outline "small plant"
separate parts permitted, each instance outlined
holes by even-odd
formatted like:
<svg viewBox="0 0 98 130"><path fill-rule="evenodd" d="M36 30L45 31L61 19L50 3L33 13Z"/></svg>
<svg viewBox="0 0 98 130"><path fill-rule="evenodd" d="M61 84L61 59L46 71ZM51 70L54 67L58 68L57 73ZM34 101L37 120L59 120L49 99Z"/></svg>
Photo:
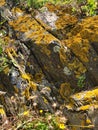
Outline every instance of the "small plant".
<svg viewBox="0 0 98 130"><path fill-rule="evenodd" d="M47 0L27 0L27 4L29 8L30 7L37 8L37 9L41 7L47 2L49 1Z"/></svg>
<svg viewBox="0 0 98 130"><path fill-rule="evenodd" d="M85 82L84 82L86 78L85 75L83 75L78 78L77 86L80 88L82 88L85 84Z"/></svg>
<svg viewBox="0 0 98 130"><path fill-rule="evenodd" d="M77 13L81 15L90 16L96 15L96 11L95 11L97 8L97 4L98 4L97 0L74 0L76 1L72 0L20 0L20 3L24 3L28 5L27 6L30 8L33 8L38 9L44 6L46 4L44 3L50 2L54 4L62 4L60 5L66 4L71 5L73 9L72 8L73 13Z"/></svg>
<svg viewBox="0 0 98 130"><path fill-rule="evenodd" d="M95 11L96 7L97 9L96 4L96 0L87 0L86 6L85 4L83 7L80 8L84 11L85 11L85 12L87 16L91 16L96 14Z"/></svg>
<svg viewBox="0 0 98 130"><path fill-rule="evenodd" d="M73 10L76 14L76 12L81 14L82 17L83 15L86 16L91 16L96 15L97 3L97 1L95 0L76 0L75 7L74 5ZM74 0L72 0L72 1L73 1Z"/></svg>
<svg viewBox="0 0 98 130"><path fill-rule="evenodd" d="M33 126L34 126L32 122L29 123L23 126L23 129L26 130L31 130L32 129L33 130Z"/></svg>
<svg viewBox="0 0 98 130"><path fill-rule="evenodd" d="M47 124L43 122L38 122L36 125L36 130L49 130L49 128Z"/></svg>

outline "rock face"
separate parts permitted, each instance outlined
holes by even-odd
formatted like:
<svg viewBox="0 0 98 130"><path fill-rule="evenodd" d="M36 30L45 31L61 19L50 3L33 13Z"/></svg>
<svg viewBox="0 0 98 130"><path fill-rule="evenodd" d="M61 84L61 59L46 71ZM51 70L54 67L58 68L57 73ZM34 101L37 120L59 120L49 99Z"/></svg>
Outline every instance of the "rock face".
<svg viewBox="0 0 98 130"><path fill-rule="evenodd" d="M27 103L31 101L32 104L37 103L38 108L53 113L54 109L53 105L55 101L58 108L67 108L69 112L69 115L67 115L71 125L87 125L86 120L88 116L83 115L83 119L80 112L80 117L77 113L75 115L76 119L74 123L74 115L73 110L77 112L82 111L85 113L89 110L91 106L90 102L92 99L92 104L97 110L98 96L98 89L93 90L79 93L73 95L73 89L76 91L90 88L98 85L98 16L89 17L84 19L80 21L77 17L73 16L71 12L71 9L67 7L55 6L51 4L48 4L34 15L28 14L20 9L15 7L10 10L6 8L4 0L2 0L2 5L0 1L0 10L4 13L1 13L2 19L6 18L5 17L5 13L8 13L5 24L6 26L1 29L9 34L1 35L2 40L6 43L3 48L6 55L11 61L8 65L0 75L0 78L5 77L5 83L2 78L0 81L0 90L7 92L7 96L3 94L4 98L4 102L0 102L3 106L5 102L6 103L5 99L10 98L13 103L14 98L18 100L16 95L13 93L19 93L21 97L23 94ZM11 112L11 108L9 111L9 107L4 106L5 110ZM24 99L22 99L20 106L24 105ZM81 128L76 127L75 130L80 130ZM81 118L77 124L77 122L79 117ZM72 121L70 115L73 115ZM69 128L74 130L74 127ZM14 110L11 114L15 113ZM67 112L64 111L66 116ZM8 99L9 103L12 104ZM7 88L9 85L9 89ZM95 121L93 124L97 122ZM14 95L14 97L11 96Z"/></svg>
<svg viewBox="0 0 98 130"><path fill-rule="evenodd" d="M40 17L36 16L37 17L36 19L29 15L25 14L17 8L17 13L15 12L18 16L19 11L21 12L19 16L13 20L9 21L9 25L13 28L16 34L17 38L17 39L21 39L22 42L25 42L26 46L28 46L33 54L35 55L35 58L40 66L43 72L46 76L49 81L53 81L53 83L60 84L64 82L70 83L71 87L77 87L77 83L79 79L79 77L84 76L87 80L85 84L85 88L87 86L92 86L93 83L95 87L98 83L98 73L95 72L98 71L97 62L98 64L98 57L96 51L95 49L94 51L95 44L92 43L97 43L98 39L97 38L97 29L96 25L97 21L97 16L92 17L88 18L77 24L76 24L78 20L73 16L69 14L67 14L63 16L63 12L61 10L60 16L56 16L56 12L51 13L52 16L54 14L55 20L51 22L51 18L47 18L45 22L42 17L41 20ZM45 26L46 23L50 23L49 28L51 28L49 32L49 30L47 30L47 25ZM95 28L94 34L90 33L93 31L91 31L92 25L94 30ZM91 25L88 25L88 21L92 21ZM58 35L58 31L60 34L60 39L59 36L56 37L56 33ZM39 19L40 19L41 23L39 23ZM43 13L44 17L46 16ZM14 14L14 10L12 10L13 12ZM67 19L66 21L63 19ZM51 24L53 24L53 28L52 26ZM54 35L54 31L55 29L55 33ZM71 28L69 27L72 26Z"/></svg>

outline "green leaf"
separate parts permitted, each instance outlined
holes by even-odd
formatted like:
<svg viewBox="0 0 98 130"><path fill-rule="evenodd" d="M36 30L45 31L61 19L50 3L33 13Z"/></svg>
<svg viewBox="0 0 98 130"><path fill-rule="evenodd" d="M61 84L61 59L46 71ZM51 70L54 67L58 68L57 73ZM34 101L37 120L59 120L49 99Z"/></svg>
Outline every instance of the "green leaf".
<svg viewBox="0 0 98 130"><path fill-rule="evenodd" d="M0 47L0 56L2 54L3 50L1 46Z"/></svg>

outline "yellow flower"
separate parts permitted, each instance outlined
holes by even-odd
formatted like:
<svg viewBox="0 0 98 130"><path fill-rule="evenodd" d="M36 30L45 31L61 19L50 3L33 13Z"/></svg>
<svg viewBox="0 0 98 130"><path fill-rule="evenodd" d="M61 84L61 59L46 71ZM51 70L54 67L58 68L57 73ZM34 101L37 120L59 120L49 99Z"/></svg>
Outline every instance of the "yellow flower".
<svg viewBox="0 0 98 130"><path fill-rule="evenodd" d="M29 116L29 111L27 110L28 111L24 111L23 114L25 116Z"/></svg>
<svg viewBox="0 0 98 130"><path fill-rule="evenodd" d="M2 115L5 115L5 112L3 108L1 106L0 111L1 116Z"/></svg>
<svg viewBox="0 0 98 130"><path fill-rule="evenodd" d="M66 128L64 124L62 123L60 123L59 126L59 128L63 130L64 129Z"/></svg>
<svg viewBox="0 0 98 130"><path fill-rule="evenodd" d="M40 112L41 115L43 112L43 110L38 111Z"/></svg>

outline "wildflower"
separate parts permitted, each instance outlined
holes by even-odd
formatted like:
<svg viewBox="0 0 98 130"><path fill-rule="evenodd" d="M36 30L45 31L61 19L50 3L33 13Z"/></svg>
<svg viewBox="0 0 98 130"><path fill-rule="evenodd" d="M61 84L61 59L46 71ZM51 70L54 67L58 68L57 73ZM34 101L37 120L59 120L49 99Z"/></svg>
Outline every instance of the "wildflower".
<svg viewBox="0 0 98 130"><path fill-rule="evenodd" d="M29 111L27 110L28 111L24 111L23 114L24 116L28 116L29 115Z"/></svg>
<svg viewBox="0 0 98 130"><path fill-rule="evenodd" d="M5 112L2 106L0 104L0 113L1 115L5 115Z"/></svg>
<svg viewBox="0 0 98 130"><path fill-rule="evenodd" d="M55 109L57 106L57 104L55 103L53 103L52 107Z"/></svg>
<svg viewBox="0 0 98 130"><path fill-rule="evenodd" d="M60 123L59 126L59 128L63 130L64 129L66 128L64 124L62 123Z"/></svg>
<svg viewBox="0 0 98 130"><path fill-rule="evenodd" d="M48 117L48 120L51 120L52 118L52 116L50 114Z"/></svg>
<svg viewBox="0 0 98 130"><path fill-rule="evenodd" d="M37 105L36 101L35 103L34 101L33 106L36 107Z"/></svg>
<svg viewBox="0 0 98 130"><path fill-rule="evenodd" d="M43 110L38 111L40 112L41 115L43 112Z"/></svg>

